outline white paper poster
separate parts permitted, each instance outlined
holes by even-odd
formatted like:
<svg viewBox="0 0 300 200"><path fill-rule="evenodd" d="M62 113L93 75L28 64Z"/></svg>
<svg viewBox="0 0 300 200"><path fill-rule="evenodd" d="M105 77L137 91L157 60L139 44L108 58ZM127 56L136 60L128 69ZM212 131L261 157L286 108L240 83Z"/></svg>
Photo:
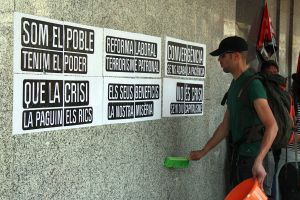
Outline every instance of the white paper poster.
<svg viewBox="0 0 300 200"><path fill-rule="evenodd" d="M163 117L182 116L188 116L203 115L204 90L204 81L178 79L164 78L163 81Z"/></svg>
<svg viewBox="0 0 300 200"><path fill-rule="evenodd" d="M98 100L102 98L102 89L97 86L99 82L103 81L103 77L89 77L88 79L83 77L65 77L54 75L41 75L15 74L14 87L13 130L13 134L18 134L48 130L53 130L65 128L70 128L100 125L102 122L102 107Z"/></svg>
<svg viewBox="0 0 300 200"><path fill-rule="evenodd" d="M103 120L104 124L124 123L131 122L161 119L161 79L144 79L120 78L104 77L104 99L103 106L104 118Z"/></svg>
<svg viewBox="0 0 300 200"><path fill-rule="evenodd" d="M198 78L205 78L206 70L206 45L192 42L185 41L169 37L166 37L165 44L165 76L181 77Z"/></svg>
<svg viewBox="0 0 300 200"><path fill-rule="evenodd" d="M161 38L142 34L126 32L117 30L108 29L104 29L104 72L103 71L104 76L121 77L154 77L161 78Z"/></svg>
<svg viewBox="0 0 300 200"><path fill-rule="evenodd" d="M103 30L102 28L92 27L40 17L19 13L15 13L14 18L14 73L54 74L59 75L77 75L98 76L102 76L102 55Z"/></svg>
<svg viewBox="0 0 300 200"><path fill-rule="evenodd" d="M14 86L13 109L13 134L20 134L34 132L99 125L102 125L102 100L103 92L102 55L103 29L60 21L19 13L15 13L14 18Z"/></svg>

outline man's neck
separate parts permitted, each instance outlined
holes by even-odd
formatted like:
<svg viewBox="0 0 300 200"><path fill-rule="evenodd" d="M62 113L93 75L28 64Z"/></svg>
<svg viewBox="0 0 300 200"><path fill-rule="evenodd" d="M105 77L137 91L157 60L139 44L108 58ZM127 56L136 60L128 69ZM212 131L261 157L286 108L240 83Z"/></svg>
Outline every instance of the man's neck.
<svg viewBox="0 0 300 200"><path fill-rule="evenodd" d="M241 65L239 65L233 73L232 71L232 75L235 80L239 78L240 75L244 73L247 69L247 65L245 64Z"/></svg>

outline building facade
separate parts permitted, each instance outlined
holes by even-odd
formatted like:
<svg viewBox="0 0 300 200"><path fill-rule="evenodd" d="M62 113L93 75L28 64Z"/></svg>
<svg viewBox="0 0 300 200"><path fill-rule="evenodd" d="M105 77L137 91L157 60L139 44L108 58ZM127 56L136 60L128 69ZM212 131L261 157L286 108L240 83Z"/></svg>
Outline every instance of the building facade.
<svg viewBox="0 0 300 200"><path fill-rule="evenodd" d="M31 1L13 0L1 0L0 37L0 87L0 199L92 199L115 200L119 199L184 200L222 200L226 193L225 173L226 143L222 142L201 161L192 162L189 168L177 170L164 169L163 162L166 156L187 156L190 151L201 148L211 136L214 130L223 118L224 107L220 105L223 95L227 90L232 78L229 74L223 73L216 58L211 57L208 53L217 48L220 41L226 36L237 35L244 37L253 46L254 38L264 2L260 0L214 0L210 1L200 0L117 0L113 1L93 0L76 1L40 0ZM204 44L206 49L205 77L193 80L203 81L205 93L203 100L203 115L174 117L167 117L146 121L129 121L125 123L107 124L59 129L35 131L27 133L14 132L15 118L25 113L21 104L22 100L14 97L17 89L21 93L23 88L13 85L19 81L14 69L17 58L14 34L21 29L13 27L18 21L13 17L16 12L53 20L91 27L111 29L151 36L161 39L160 69L161 69L160 79L165 78L166 63L165 59L166 53L165 49L166 37L170 37L199 44ZM275 30L279 49L277 54L280 66L280 73L286 77L295 72L300 48L300 18L299 14L300 2L293 0L268 0L269 13ZM34 73L25 73L20 77L26 80L31 79ZM255 68L258 63L254 56L248 63ZM97 86L99 82L90 82L90 86ZM168 90L161 81L161 90ZM21 110L17 109L14 104L20 105ZM159 98L159 102L163 105L163 98Z"/></svg>

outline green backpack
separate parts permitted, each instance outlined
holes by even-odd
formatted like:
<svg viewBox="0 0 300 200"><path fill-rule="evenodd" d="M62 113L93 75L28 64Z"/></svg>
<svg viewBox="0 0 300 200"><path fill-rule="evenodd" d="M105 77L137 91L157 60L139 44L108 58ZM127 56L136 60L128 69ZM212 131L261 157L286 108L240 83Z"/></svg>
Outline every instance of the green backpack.
<svg viewBox="0 0 300 200"><path fill-rule="evenodd" d="M290 94L286 91L280 88L280 84L281 85L285 84L285 78L278 74L274 75L267 74L261 73L256 73L245 81L245 82L238 94L237 98L241 100L245 106L255 106L250 103L247 91L247 89L252 80L259 79L263 84L266 90L268 98L268 102L271 109L276 120L278 128L278 132L276 137L272 145L272 149L277 149L285 147L291 142L294 135L294 107L293 100ZM247 143L251 143L262 139L263 135L261 134L265 131L252 131L251 134L245 134L237 143L242 143L246 141ZM228 91L224 96L221 104L224 106L227 100ZM253 127L253 130L256 130L260 128Z"/></svg>

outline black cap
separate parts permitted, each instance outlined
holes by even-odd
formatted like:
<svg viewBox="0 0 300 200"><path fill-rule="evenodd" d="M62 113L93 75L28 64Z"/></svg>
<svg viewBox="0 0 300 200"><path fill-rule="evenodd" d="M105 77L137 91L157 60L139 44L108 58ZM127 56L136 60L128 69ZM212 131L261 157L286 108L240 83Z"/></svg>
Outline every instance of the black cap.
<svg viewBox="0 0 300 200"><path fill-rule="evenodd" d="M242 38L237 36L230 36L232 37L228 37L222 40L219 45L219 48L209 54L213 56L218 56L223 54L227 52L239 52L246 51L248 50L248 46L246 41Z"/></svg>
<svg viewBox="0 0 300 200"><path fill-rule="evenodd" d="M265 69L266 68L267 68L271 66L275 66L279 72L279 67L277 63L273 60L266 60L268 61L264 61L261 66L261 71Z"/></svg>

